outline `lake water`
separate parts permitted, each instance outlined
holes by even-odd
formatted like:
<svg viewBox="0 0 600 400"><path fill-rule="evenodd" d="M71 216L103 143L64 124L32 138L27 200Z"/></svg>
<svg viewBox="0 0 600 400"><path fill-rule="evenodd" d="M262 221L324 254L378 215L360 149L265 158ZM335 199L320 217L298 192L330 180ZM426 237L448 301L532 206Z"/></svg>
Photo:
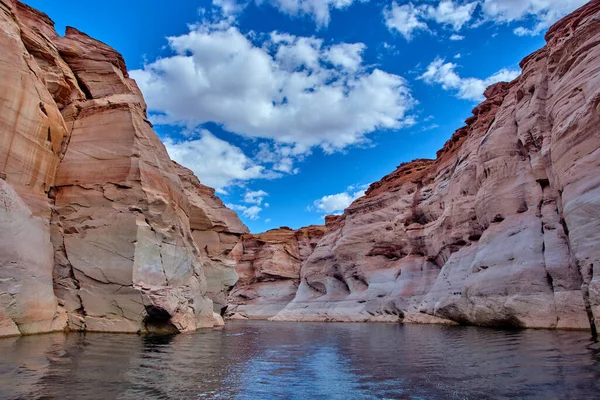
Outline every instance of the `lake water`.
<svg viewBox="0 0 600 400"><path fill-rule="evenodd" d="M483 399L487 398L600 399L600 346L591 340L589 333L579 332L530 330L508 331L468 327L386 324L294 323L253 321L229 321L225 328L167 337L100 334L57 334L0 339L0 399L324 399Z"/></svg>

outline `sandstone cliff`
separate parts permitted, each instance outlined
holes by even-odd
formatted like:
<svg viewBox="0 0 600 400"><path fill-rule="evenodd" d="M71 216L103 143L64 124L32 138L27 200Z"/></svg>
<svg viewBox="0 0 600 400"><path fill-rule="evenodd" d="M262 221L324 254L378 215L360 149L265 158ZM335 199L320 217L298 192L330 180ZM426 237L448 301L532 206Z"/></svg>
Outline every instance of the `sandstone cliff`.
<svg viewBox="0 0 600 400"><path fill-rule="evenodd" d="M65 37L58 36L49 17L15 0L0 0L0 47L2 54L0 88L0 271L0 334L24 334L66 329L127 332L150 331L187 331L222 323L221 317L213 313L212 298L218 301L236 279L229 253L240 235L248 231L232 211L226 209L211 189L200 184L190 171L173 164L146 116L146 106L136 83L129 78L122 56L111 48L72 28L68 28Z"/></svg>
<svg viewBox="0 0 600 400"><path fill-rule="evenodd" d="M194 240L198 246L207 282L207 295L213 302L215 312L222 315L227 307L227 296L237 281L236 262L232 250L240 243L242 234L248 234L249 230L240 220L235 212L227 208L219 198L215 196L215 190L200 183L197 177L188 169L174 162L177 172L183 184L184 191L190 202L190 226Z"/></svg>
<svg viewBox="0 0 600 400"><path fill-rule="evenodd" d="M268 231L264 233L255 235L243 235L241 241L234 250L237 261L237 271L239 275L239 282L229 296L230 308L227 315L234 318L266 319L272 317L287 305L294 297L300 281L300 269L302 264L310 255L325 232L325 226L310 226L295 231L285 227Z"/></svg>
<svg viewBox="0 0 600 400"><path fill-rule="evenodd" d="M546 36L547 46L521 61L522 75L510 83L499 83L487 89L485 101L474 109L464 128L459 129L438 153L436 160L418 160L399 166L397 170L371 186L364 197L354 202L341 216L328 219L326 234L302 267L300 285L294 300L274 318L279 320L398 321L463 323L490 326L590 329L590 319L600 326L600 97L600 1L593 1L552 26Z"/></svg>

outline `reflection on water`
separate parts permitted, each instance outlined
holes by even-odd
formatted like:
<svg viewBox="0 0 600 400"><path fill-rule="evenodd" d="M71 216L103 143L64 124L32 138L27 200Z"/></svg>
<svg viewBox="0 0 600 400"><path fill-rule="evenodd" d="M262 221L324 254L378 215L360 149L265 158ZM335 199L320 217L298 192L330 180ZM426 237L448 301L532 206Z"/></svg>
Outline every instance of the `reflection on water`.
<svg viewBox="0 0 600 400"><path fill-rule="evenodd" d="M536 331L504 331L478 328L385 324L287 323L251 321L230 321L224 329L200 331L196 333L164 337L144 337L132 335L86 334L59 334L0 339L0 399L7 399L249 399L470 399L501 398L578 399L600 398L600 347L584 332Z"/></svg>

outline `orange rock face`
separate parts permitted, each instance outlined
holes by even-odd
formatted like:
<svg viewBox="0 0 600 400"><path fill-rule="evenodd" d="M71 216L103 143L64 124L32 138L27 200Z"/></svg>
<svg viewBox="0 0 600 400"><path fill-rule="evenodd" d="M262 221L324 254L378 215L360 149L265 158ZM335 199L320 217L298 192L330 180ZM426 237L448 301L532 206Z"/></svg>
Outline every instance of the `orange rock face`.
<svg viewBox="0 0 600 400"><path fill-rule="evenodd" d="M230 308L227 312L229 316L235 318L267 319L274 316L294 298L300 279L300 270L302 264L310 255L326 231L324 226L310 226L296 231L285 227L268 231L264 233L255 235L243 235L242 240L234 250L237 257L237 272L239 276L239 282L229 297Z"/></svg>
<svg viewBox="0 0 600 400"><path fill-rule="evenodd" d="M227 210L211 189L200 184L190 171L174 164L146 118L146 106L136 83L129 78L122 56L113 49L72 28L68 28L65 37L57 36L52 22L46 15L16 1L0 0L0 45L3 55L0 88L0 224L0 335L43 332L61 329L128 332L149 331L181 332L223 323L213 312L213 302L236 282L231 251L246 228L232 211Z"/></svg>
<svg viewBox="0 0 600 400"><path fill-rule="evenodd" d="M439 153L436 160L419 160L402 165L394 172L371 186L364 197L354 202L341 217L329 218L327 233L302 266L300 286L294 300L273 319L286 320L394 321L468 323L476 325L584 329L600 325L600 158L600 2L593 1L551 27L546 37L547 45L521 62L523 74L513 82L494 85L485 92L486 100L475 108L465 127L458 130Z"/></svg>

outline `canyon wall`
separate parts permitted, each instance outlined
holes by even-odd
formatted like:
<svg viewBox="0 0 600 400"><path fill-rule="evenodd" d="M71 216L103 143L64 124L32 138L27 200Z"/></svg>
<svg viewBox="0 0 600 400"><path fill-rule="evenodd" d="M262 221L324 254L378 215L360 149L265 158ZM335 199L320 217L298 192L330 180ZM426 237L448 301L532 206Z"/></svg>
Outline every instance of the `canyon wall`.
<svg viewBox="0 0 600 400"><path fill-rule="evenodd" d="M14 0L0 0L0 48L3 55L0 65L0 286L0 335L37 333L59 330L77 330L123 332L182 332L223 323L219 314L213 312L213 301L224 303L224 294L235 282L234 260L229 254L246 228L232 211L227 210L211 189L200 184L190 171L173 163L148 120L144 100L135 82L129 78L122 56L110 47L73 28L68 28L65 37L58 36L48 16Z"/></svg>
<svg viewBox="0 0 600 400"><path fill-rule="evenodd" d="M228 317L234 318L266 319L274 316L293 300L299 285L301 265L311 254L325 232L325 226L310 226L297 230L292 230L286 227L275 229L256 235L244 234L241 241L234 250L237 261L237 272L239 276L239 281L229 297L229 308L227 312Z"/></svg>
<svg viewBox="0 0 600 400"><path fill-rule="evenodd" d="M279 320L387 321L461 323L489 326L589 329L600 325L600 2L592 1L553 26L546 35L547 46L521 61L522 75L510 83L499 83L485 90L486 100L473 110L473 114L438 153L436 160L419 160L400 165L397 170L370 186L365 196L354 202L341 216L328 218L326 234L302 266L300 284L294 300L272 319Z"/></svg>

